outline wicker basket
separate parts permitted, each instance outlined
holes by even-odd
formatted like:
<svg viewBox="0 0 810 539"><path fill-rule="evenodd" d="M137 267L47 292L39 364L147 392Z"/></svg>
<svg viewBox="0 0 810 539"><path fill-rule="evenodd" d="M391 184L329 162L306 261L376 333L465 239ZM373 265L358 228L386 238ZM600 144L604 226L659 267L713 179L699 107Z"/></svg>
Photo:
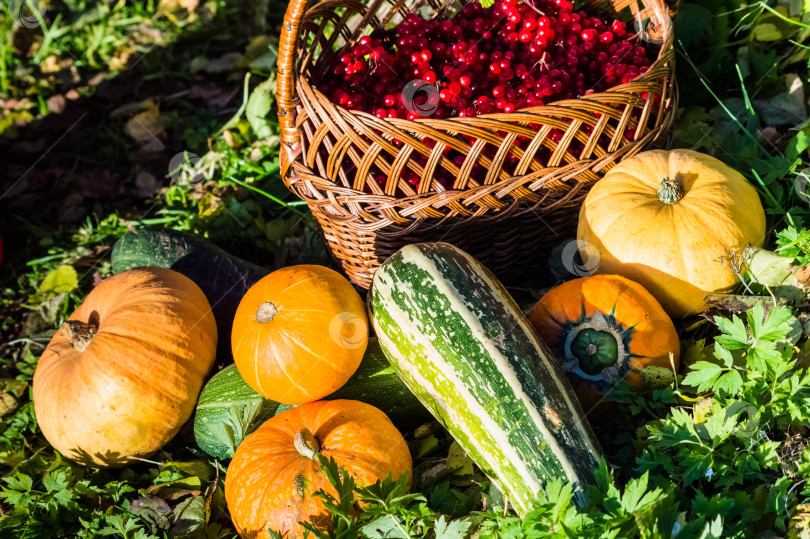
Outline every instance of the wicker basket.
<svg viewBox="0 0 810 539"><path fill-rule="evenodd" d="M320 224L328 248L354 282L367 289L378 265L404 245L424 241L445 241L460 247L482 261L506 284L522 283L545 267L550 248L575 232L579 207L590 186L618 161L644 150L667 145L677 101L670 6L662 0L622 0L591 2L587 9L612 11L645 25L646 45L657 58L645 75L605 92L510 113L446 119L383 119L332 104L314 85L335 64L338 51L362 37L401 19L404 14L429 10L439 17L460 2L428 0L323 0L308 7L308 0L291 0L284 20L279 49L277 92L282 141L282 174L287 187L306 202ZM441 142L467 156L461 167L441 155L442 144L425 143L431 140ZM433 176L440 167L446 169L456 180L450 189L444 189ZM421 176L420 184L414 189L405 179L406 168ZM376 185L371 170L381 170L389 178L384 186ZM525 150L512 143L520 136L532 139ZM473 177L470 170L478 163L488 172ZM554 128L564 132L558 143L548 136ZM575 139L585 146L575 154L568 148ZM415 157L420 153L428 159L423 166ZM624 137L626 128L635 131L632 139ZM490 144L498 151L482 151ZM539 150L545 158L534 159Z"/></svg>

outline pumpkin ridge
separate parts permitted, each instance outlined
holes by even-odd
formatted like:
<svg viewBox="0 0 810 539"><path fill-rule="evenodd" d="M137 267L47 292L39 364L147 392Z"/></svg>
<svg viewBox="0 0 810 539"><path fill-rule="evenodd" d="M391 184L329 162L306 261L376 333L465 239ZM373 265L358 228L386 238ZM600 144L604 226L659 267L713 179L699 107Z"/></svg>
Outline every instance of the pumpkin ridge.
<svg viewBox="0 0 810 539"><path fill-rule="evenodd" d="M618 233L612 229L617 225L620 229L624 229L623 224L625 221L625 216L637 212L641 208L648 206L652 206L653 209L661 206L661 204L654 193L646 193L643 195L649 197L649 201L626 208L624 212L621 213L611 214L614 218L610 220L603 220L604 216L600 217L599 225L597 229L600 233L609 237L610 233ZM583 203L583 209L585 206Z"/></svg>
<svg viewBox="0 0 810 539"><path fill-rule="evenodd" d="M672 211L675 209L670 205L662 205L661 211L667 211L669 220L668 227L671 232L670 236L671 242L666 248L667 252L674 254L672 256L666 257L659 253L655 258L654 263L649 265L656 267L669 267L671 275L677 279L682 279L691 273L691 269L688 265L686 254L687 247L684 243L681 237L681 231L690 229L692 227L679 225L684 221L685 208L691 208L686 204L679 204L678 212ZM693 212L689 211L690 217ZM677 257L674 253L678 253Z"/></svg>
<svg viewBox="0 0 810 539"><path fill-rule="evenodd" d="M323 277L318 275L313 275L306 279L294 282L282 290L276 293L276 297L280 297L287 293L291 289L299 285L319 278L323 279Z"/></svg>
<svg viewBox="0 0 810 539"><path fill-rule="evenodd" d="M292 333L285 332L279 335L279 339L283 334L286 347L293 344L313 357L316 361L311 364L310 368L304 376L308 375L314 369L320 365L321 371L328 369L335 373L339 371L333 363L327 361L327 358L322 355L317 354L303 343L296 339ZM297 384L286 370L286 365L281 365L281 369L290 382L304 394L309 395L310 393L307 388Z"/></svg>
<svg viewBox="0 0 810 539"><path fill-rule="evenodd" d="M93 339L109 345L128 351L136 347L145 351L151 355L160 356L171 359L170 366L179 367L168 371L164 368L163 372L172 372L182 376L198 371L196 358L178 352L180 341L173 345L174 351L160 346L141 337L113 330L109 326L101 332ZM146 376L142 369L133 365L130 371L133 378L144 379ZM198 370L204 374L209 372L203 368ZM131 357L128 352L124 352L123 357ZM157 373L152 371L149 376L153 376ZM106 363L106 359L100 357L101 361ZM181 370L184 374L178 374Z"/></svg>
<svg viewBox="0 0 810 539"><path fill-rule="evenodd" d="M673 273L673 277L680 280L689 281L691 275L707 265L714 264L719 264L719 260L698 260L681 239L680 234L678 236L679 243L678 256L674 257L679 261L680 273ZM685 207L688 211L681 212L680 216L680 222L683 223L689 221L694 224L701 224L705 222L704 217L701 213L703 204L697 204L697 209L695 204L691 204ZM716 273L711 283L700 283L704 286L716 286ZM689 227L677 225L674 228L680 232L688 230ZM690 309L700 306L694 304ZM707 224L712 227L712 222ZM725 246L726 249L732 246ZM712 229L717 230L716 226Z"/></svg>
<svg viewBox="0 0 810 539"><path fill-rule="evenodd" d="M280 355L276 353L276 344L273 339L269 339L265 342L270 350L270 356L274 359L279 371L284 374L284 375L293 386L304 393L308 393L305 389L296 382L287 371L286 366L280 359ZM262 362L254 359L254 363L256 372L256 379L261 393L262 388L261 381L258 370ZM258 346L256 350L257 355L261 350ZM266 358L268 354L264 354Z"/></svg>

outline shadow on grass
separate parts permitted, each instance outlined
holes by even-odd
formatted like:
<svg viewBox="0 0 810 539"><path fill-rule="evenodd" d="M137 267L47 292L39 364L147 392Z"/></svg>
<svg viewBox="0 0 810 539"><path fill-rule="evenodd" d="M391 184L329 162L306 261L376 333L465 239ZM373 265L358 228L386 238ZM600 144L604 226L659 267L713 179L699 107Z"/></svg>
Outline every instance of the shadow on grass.
<svg viewBox="0 0 810 539"><path fill-rule="evenodd" d="M41 255L50 235L73 228L91 214L105 216L115 211L153 217L154 205L148 200L170 183L169 172L171 158L184 152L205 153L211 142L209 137L232 116L241 103L245 69L228 69L221 72L206 72L192 69L193 59L218 59L229 53L243 53L251 38L264 27L267 35L275 35L286 5L276 1L238 0L234 2L212 0L218 11L207 20L202 19L180 32L174 42L154 46L131 56L127 68L105 78L104 73L86 72L56 100L56 112L29 124L15 127L13 137L0 135L0 228L8 254L30 250ZM266 12L265 25L252 22L257 11ZM156 116L149 118L150 104ZM253 77L257 84L262 77Z"/></svg>

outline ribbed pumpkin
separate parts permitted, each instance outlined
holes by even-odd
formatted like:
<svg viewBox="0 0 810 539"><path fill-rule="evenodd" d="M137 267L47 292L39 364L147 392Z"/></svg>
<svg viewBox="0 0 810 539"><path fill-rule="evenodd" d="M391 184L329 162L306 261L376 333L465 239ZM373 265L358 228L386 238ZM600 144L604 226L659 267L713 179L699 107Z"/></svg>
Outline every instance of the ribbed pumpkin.
<svg viewBox="0 0 810 539"><path fill-rule="evenodd" d="M395 478L412 473L412 460L406 442L384 413L372 406L352 399L309 403L286 411L268 420L241 443L228 467L225 485L225 496L232 520L241 537L253 539L270 539L269 529L279 532L287 539L304 538L304 530L298 521L308 521L321 528L328 527L332 517L324 507L322 498L312 495L320 489L337 495L318 463L317 454L330 458L349 472L360 487L370 485L390 474Z"/></svg>
<svg viewBox="0 0 810 539"><path fill-rule="evenodd" d="M713 157L689 150L655 150L641 153L617 165L591 189L581 208L578 227L578 240L585 243L581 250L588 266L594 262L588 259L598 253L597 273L622 275L640 283L657 298L671 316L680 317L700 312L705 308L704 298L707 293L725 291L737 283L739 277L719 261L730 251L747 245L762 246L765 234L765 214L756 191L740 174Z"/></svg>
<svg viewBox="0 0 810 539"><path fill-rule="evenodd" d="M301 265L280 269L264 277L248 290L238 307L233 324L232 339L233 357L240 373L247 384L264 397L285 404L300 404L320 399L341 388L358 368L368 344L368 321L363 301L348 281L334 270L316 265Z"/></svg>
<svg viewBox="0 0 810 539"><path fill-rule="evenodd" d="M53 338L42 355L34 374L33 394L36 417L43 433L52 446L64 455L83 464L98 466L121 466L131 463L133 457L148 457L170 440L191 415L204 380L214 362L217 338L216 325L207 300L201 290L188 278L169 269L144 267L132 269L107 279L97 286Z"/></svg>
<svg viewBox="0 0 810 539"><path fill-rule="evenodd" d="M568 375L586 411L590 410L622 377L634 388L642 388L641 369L652 366L672 369L668 354L673 353L676 370L679 364L680 346L678 336L671 320L655 298L639 284L619 275L595 275L565 282L546 293L529 314L529 320L560 361L563 369Z"/></svg>

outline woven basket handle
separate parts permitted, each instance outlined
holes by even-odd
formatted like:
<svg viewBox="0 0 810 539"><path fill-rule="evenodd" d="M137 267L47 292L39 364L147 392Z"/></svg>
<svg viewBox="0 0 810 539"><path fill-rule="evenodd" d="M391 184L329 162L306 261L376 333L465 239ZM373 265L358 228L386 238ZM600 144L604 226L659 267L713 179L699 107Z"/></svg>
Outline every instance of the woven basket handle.
<svg viewBox="0 0 810 539"><path fill-rule="evenodd" d="M298 102L295 91L295 75L296 45L298 40L299 28L309 0L290 0L283 21L279 44L277 66L277 98L281 140L289 146L295 147L299 141L299 135L295 125L296 109Z"/></svg>

